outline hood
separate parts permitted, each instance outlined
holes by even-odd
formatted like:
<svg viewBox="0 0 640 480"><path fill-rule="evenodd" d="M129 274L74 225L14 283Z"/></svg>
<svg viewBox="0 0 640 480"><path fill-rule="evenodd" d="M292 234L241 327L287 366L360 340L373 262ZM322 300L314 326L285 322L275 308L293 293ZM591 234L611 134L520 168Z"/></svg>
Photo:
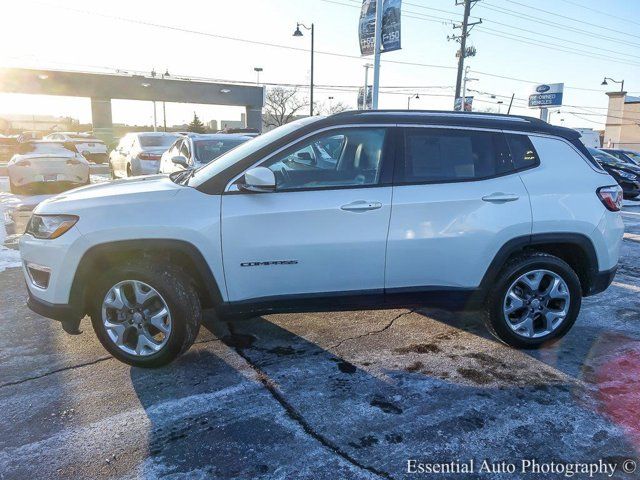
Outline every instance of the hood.
<svg viewBox="0 0 640 480"><path fill-rule="evenodd" d="M150 203L156 204L174 196L179 190L187 187L175 184L166 175L153 175L155 176L138 177L95 184L71 190L46 200L38 205L34 212L40 214L71 214L97 207L107 207L111 205L126 204L135 209L137 204Z"/></svg>

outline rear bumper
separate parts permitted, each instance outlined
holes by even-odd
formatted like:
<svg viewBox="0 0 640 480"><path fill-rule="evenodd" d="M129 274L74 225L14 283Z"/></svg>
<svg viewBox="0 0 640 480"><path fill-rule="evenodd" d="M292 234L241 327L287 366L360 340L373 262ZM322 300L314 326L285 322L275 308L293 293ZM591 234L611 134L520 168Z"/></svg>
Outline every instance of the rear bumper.
<svg viewBox="0 0 640 480"><path fill-rule="evenodd" d="M612 283L617 272L618 266L616 265L615 267L609 270L597 273L594 277L588 290L589 291L584 292L584 296L589 296L597 294L605 291Z"/></svg>

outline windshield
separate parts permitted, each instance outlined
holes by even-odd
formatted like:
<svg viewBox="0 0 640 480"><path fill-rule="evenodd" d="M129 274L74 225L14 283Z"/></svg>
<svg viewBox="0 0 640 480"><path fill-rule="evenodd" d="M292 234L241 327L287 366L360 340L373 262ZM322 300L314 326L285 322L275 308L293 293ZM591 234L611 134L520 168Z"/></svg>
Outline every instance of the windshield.
<svg viewBox="0 0 640 480"><path fill-rule="evenodd" d="M248 141L220 156L215 162L211 162L194 171L187 185L196 187L250 155L283 137L304 126L324 118L320 116L314 117L307 117L279 127L269 132Z"/></svg>
<svg viewBox="0 0 640 480"><path fill-rule="evenodd" d="M139 135L140 145L143 147L165 147L169 148L178 137L180 136L176 135Z"/></svg>
<svg viewBox="0 0 640 480"><path fill-rule="evenodd" d="M625 151L624 154L632 160L635 164L640 165L640 153L633 151Z"/></svg>
<svg viewBox="0 0 640 480"><path fill-rule="evenodd" d="M622 167L626 164L615 157L601 150L596 149L592 148L587 148L591 154L598 162L613 166Z"/></svg>
<svg viewBox="0 0 640 480"><path fill-rule="evenodd" d="M212 139L198 140L194 141L195 151L195 157L198 162L203 163L208 163L237 146L249 140L249 138L231 138L227 139Z"/></svg>

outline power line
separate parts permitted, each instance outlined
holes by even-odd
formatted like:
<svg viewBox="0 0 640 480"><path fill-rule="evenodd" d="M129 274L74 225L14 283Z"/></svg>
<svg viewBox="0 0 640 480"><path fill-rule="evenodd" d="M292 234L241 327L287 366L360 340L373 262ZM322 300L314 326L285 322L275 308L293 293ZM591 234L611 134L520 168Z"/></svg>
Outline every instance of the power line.
<svg viewBox="0 0 640 480"><path fill-rule="evenodd" d="M557 27L575 32L584 35L592 37L597 39L610 41L619 44L624 44L632 46L640 46L640 44L630 42L617 38L609 37L602 34L597 34L592 31L581 29L577 27L561 23L555 22L549 19L514 10L484 2L481 7L496 12L530 21L535 21L550 26Z"/></svg>
<svg viewBox="0 0 640 480"><path fill-rule="evenodd" d="M565 3L573 5L593 12L598 14L607 16L622 21L633 24L640 25L640 23L626 18L611 14L601 10L596 9L583 5L580 3L569 0L559 0Z"/></svg>
<svg viewBox="0 0 640 480"><path fill-rule="evenodd" d="M545 13L549 15L561 18L567 19L574 22L583 24L588 25L592 27L614 32L620 35L624 35L629 36L635 38L640 38L640 36L638 35L631 34L597 24L581 20L577 20L574 18L536 7L531 6L514 0L505 0L508 2L514 4L533 10Z"/></svg>

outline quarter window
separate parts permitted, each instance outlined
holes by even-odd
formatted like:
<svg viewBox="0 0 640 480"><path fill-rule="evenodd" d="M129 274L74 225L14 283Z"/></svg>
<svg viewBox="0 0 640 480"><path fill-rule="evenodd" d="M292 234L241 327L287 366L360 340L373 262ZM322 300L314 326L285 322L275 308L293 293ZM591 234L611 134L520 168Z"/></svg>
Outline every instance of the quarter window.
<svg viewBox="0 0 640 480"><path fill-rule="evenodd" d="M385 140L386 128L350 128L337 130L317 136L311 140L306 141L268 160L261 165L272 170L276 178L276 191L312 188L322 188L375 185L379 182L382 163L382 156Z"/></svg>
<svg viewBox="0 0 640 480"><path fill-rule="evenodd" d="M405 143L404 182L410 183L447 182L487 178L509 172L513 168L507 152L502 134L491 132L418 128L410 128L406 130Z"/></svg>
<svg viewBox="0 0 640 480"><path fill-rule="evenodd" d="M511 152L512 159L515 169L519 170L536 166L539 162L538 156L528 136L524 135L508 134L505 136Z"/></svg>

